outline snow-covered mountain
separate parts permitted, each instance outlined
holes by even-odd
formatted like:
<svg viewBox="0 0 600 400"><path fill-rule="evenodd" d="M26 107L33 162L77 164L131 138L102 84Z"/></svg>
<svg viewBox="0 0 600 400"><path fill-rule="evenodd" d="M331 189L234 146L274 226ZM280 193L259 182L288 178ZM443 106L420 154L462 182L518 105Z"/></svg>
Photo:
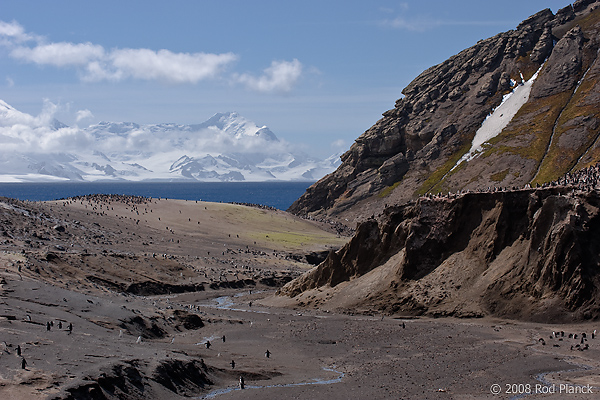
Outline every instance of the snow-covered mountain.
<svg viewBox="0 0 600 400"><path fill-rule="evenodd" d="M0 182L68 180L83 181L118 180L143 181L153 180L162 181L185 180L212 181L259 181L276 180L291 181L295 180L314 181L335 170L340 163L339 154L321 160L292 149L291 145L278 139L265 125L261 127L234 112L216 114L204 123L189 125L167 124L144 125L128 122L102 122L85 128L69 127L54 119L52 110L46 110L36 117L21 112L0 100Z"/></svg>

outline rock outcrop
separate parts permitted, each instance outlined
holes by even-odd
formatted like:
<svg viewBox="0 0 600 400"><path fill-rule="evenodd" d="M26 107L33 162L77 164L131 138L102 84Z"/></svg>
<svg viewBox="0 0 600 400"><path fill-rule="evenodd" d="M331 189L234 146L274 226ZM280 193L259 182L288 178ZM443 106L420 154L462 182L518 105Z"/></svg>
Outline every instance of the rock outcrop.
<svg viewBox="0 0 600 400"><path fill-rule="evenodd" d="M600 317L600 214L600 194L597 190L579 191L572 186L553 186L548 188L461 194L451 197L424 197L400 206L388 207L376 218L361 223L351 241L336 253L332 252L324 262L282 288L279 294L294 297L300 305L315 305L327 309L376 310L393 314L468 317L488 315L509 318L554 322Z"/></svg>
<svg viewBox="0 0 600 400"><path fill-rule="evenodd" d="M564 174L593 164L600 159L600 61L597 56L600 45L600 3L592 0L579 0L553 14L548 8L525 20L514 29L484 40L422 73L402 91L404 97L396 101L395 107L383 114L383 118L361 135L341 158L342 164L337 170L313 185L288 209L295 214L361 220L382 210L386 204L400 204L424 194L501 186L508 187L547 182ZM460 159L470 150L472 141L483 122L503 101L503 97L534 76L539 69L528 100L518 111L512 120L469 161Z"/></svg>
<svg viewBox="0 0 600 400"><path fill-rule="evenodd" d="M98 377L89 376L84 380L74 382L57 395L52 397L53 400L77 400L90 399L98 400L121 399L134 400L152 398L164 398L168 396L174 398L185 398L201 392L205 388L213 384L214 377L212 373L214 369L206 365L201 361L185 359L181 360L172 359L155 362L145 362L138 360L111 363L103 368Z"/></svg>

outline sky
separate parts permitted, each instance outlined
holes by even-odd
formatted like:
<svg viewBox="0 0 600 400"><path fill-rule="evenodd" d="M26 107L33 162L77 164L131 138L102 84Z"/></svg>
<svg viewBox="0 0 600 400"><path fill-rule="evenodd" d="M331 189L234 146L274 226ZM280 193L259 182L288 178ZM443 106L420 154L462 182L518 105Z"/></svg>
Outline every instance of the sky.
<svg viewBox="0 0 600 400"><path fill-rule="evenodd" d="M361 1L214 0L128 1L2 0L0 11L0 99L21 111L36 116L50 107L56 118L68 125L81 128L102 121L120 122L193 124L203 122L216 113L234 111L262 126L266 125L280 138L314 155L323 157L348 149L355 139L376 122L386 110L393 108L403 89L424 70L473 45L478 41L515 28L521 21L547 7L555 12L570 3L562 0L490 1L473 0Z"/></svg>

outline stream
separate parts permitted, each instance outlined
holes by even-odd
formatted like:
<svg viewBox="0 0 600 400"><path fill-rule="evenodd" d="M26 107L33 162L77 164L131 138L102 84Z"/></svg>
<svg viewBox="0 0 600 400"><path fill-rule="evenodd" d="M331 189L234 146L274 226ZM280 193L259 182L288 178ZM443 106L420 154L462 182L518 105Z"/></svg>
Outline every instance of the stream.
<svg viewBox="0 0 600 400"><path fill-rule="evenodd" d="M307 382L290 383L286 384L262 385L263 386L246 385L244 389L237 387L232 387L221 389L217 389L211 392L206 395L193 398L196 399L209 399L214 398L220 395L228 393L239 390L279 388L302 386L311 385L321 385L332 384L341 382L342 378L344 377L344 373L336 370L333 368L325 368L321 368L326 371L331 372L338 374L337 378L329 379L315 378L311 381Z"/></svg>
<svg viewBox="0 0 600 400"><path fill-rule="evenodd" d="M250 305L248 309L234 308L234 303L233 298L241 297L247 294L243 293L239 293L233 296L224 296L218 297L212 300L217 304L200 304L201 306L214 308L219 309L224 309L234 311L247 312L251 312L264 314L268 314L270 312L252 309Z"/></svg>
<svg viewBox="0 0 600 400"><path fill-rule="evenodd" d="M577 363L568 359L563 358L564 361L575 366L575 368L566 369L557 371L543 372L536 375L535 379L541 383L540 391L536 391L533 387L531 393L524 393L511 397L510 400L514 400L523 399L529 396L535 395L552 394L552 393L563 394L556 389L560 384L550 382L546 377L551 374L563 373L589 370L593 368L592 366ZM570 387L584 387L586 386L568 383L566 385ZM532 348L531 350L539 352L539 350ZM553 393L552 388L557 391ZM592 387L595 389L600 389L596 387Z"/></svg>
<svg viewBox="0 0 600 400"><path fill-rule="evenodd" d="M279 388L313 385L324 385L340 383L345 375L342 371L337 371L334 366L331 368L323 367L322 370L337 374L337 377L331 379L319 378L314 378L310 381L283 384L265 385L245 385L245 389L241 389L239 386L217 389L205 395L193 398L196 399L211 399L224 394L239 390ZM232 296L222 296L212 299L210 304L202 303L197 306L243 312L251 312L263 314L271 314L267 311L259 310L251 307L244 309L238 308L234 308L235 304L233 299L248 295L245 293L239 293ZM197 345L201 345L205 344L207 340L215 340L221 338L217 336L205 337L202 342L196 343ZM258 291L253 293L259 293Z"/></svg>

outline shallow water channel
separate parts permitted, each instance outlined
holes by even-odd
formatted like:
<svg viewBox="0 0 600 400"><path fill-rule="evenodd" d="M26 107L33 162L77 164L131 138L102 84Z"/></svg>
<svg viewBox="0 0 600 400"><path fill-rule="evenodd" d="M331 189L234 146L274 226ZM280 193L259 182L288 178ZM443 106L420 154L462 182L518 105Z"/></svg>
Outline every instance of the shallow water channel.
<svg viewBox="0 0 600 400"><path fill-rule="evenodd" d="M196 399L209 399L238 390L266 389L273 388L279 388L312 385L324 385L333 384L341 382L345 375L344 373L335 369L335 365L332 368L322 367L322 370L338 375L336 377L330 378L313 378L312 380L301 382L293 382L281 384L265 385L245 385L245 389L241 389L239 386L216 389L205 395L193 398ZM247 295L247 293L239 293L232 296L222 296L212 299L210 303L199 303L198 306L220 309L224 309L232 311L260 313L263 314L271 314L267 311L258 309L249 306L248 308L236 308L234 299L242 297ZM196 344L201 345L205 344L206 340L214 340L219 338L215 336L203 338L203 341ZM253 293L259 293L258 291Z"/></svg>

